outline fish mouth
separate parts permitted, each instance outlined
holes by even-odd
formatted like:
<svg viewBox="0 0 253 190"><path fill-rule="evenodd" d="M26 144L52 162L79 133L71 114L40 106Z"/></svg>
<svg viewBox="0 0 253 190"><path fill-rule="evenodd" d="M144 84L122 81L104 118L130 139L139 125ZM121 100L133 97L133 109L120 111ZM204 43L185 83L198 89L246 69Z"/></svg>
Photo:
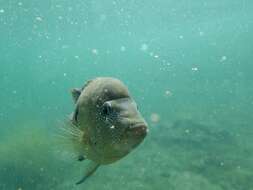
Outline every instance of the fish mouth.
<svg viewBox="0 0 253 190"><path fill-rule="evenodd" d="M147 134L147 125L144 123L138 123L130 126L128 131L129 131L131 135L136 137L140 137L144 138Z"/></svg>

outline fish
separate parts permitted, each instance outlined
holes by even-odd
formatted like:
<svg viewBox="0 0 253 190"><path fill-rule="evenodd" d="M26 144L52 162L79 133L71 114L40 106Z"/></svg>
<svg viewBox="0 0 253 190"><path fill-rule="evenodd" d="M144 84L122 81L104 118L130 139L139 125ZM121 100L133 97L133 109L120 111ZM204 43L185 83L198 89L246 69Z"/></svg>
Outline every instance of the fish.
<svg viewBox="0 0 253 190"><path fill-rule="evenodd" d="M78 161L89 160L90 162L82 178L76 183L77 185L82 183L90 176L102 165L108 165L116 162L126 156L142 142L147 135L149 126L141 114L136 103L130 94L128 89L125 84L117 78L109 77L97 77L85 83L82 88L75 88L71 90L72 96L75 106L74 111L70 119L70 131L71 141L74 146Z"/></svg>

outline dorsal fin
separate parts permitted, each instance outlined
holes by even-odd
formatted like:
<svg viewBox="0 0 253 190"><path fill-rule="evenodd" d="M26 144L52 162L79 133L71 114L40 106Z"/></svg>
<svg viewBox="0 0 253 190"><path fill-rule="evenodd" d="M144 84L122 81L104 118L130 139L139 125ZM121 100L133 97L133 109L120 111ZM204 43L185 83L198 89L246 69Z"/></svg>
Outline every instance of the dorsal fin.
<svg viewBox="0 0 253 190"><path fill-rule="evenodd" d="M76 103L80 95L81 95L82 89L76 88L75 88L71 90L71 92L74 103Z"/></svg>
<svg viewBox="0 0 253 190"><path fill-rule="evenodd" d="M91 79L87 81L82 88L83 91L94 79Z"/></svg>
<svg viewBox="0 0 253 190"><path fill-rule="evenodd" d="M84 85L82 88L73 88L71 91L71 92L73 99L74 103L76 103L83 90L94 80L88 80Z"/></svg>

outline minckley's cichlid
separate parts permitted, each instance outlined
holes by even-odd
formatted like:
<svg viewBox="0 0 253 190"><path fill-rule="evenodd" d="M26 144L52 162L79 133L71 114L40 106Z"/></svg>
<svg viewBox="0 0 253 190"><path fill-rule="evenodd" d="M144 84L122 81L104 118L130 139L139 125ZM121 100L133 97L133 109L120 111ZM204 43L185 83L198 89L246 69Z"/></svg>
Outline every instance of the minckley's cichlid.
<svg viewBox="0 0 253 190"><path fill-rule="evenodd" d="M107 77L100 77L89 81L80 89L76 88L72 90L72 94L75 104L75 109L71 119L72 124L70 127L71 141L73 144L78 155L78 160L82 160L87 159L91 161L89 167L84 176L77 184L84 182L99 166L113 163L127 155L129 153L142 142L146 135L148 130L146 121L144 119L141 115L135 102L130 95L126 86L118 79Z"/></svg>

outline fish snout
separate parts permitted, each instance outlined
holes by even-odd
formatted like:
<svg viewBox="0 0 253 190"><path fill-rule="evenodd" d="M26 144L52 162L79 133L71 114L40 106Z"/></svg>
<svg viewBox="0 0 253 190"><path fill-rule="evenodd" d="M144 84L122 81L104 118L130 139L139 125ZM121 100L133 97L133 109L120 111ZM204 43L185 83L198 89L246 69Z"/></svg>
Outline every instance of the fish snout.
<svg viewBox="0 0 253 190"><path fill-rule="evenodd" d="M143 122L141 123L139 123L132 125L129 126L129 130L132 136L133 135L138 137L142 137L144 138L147 134L148 131L147 124Z"/></svg>

